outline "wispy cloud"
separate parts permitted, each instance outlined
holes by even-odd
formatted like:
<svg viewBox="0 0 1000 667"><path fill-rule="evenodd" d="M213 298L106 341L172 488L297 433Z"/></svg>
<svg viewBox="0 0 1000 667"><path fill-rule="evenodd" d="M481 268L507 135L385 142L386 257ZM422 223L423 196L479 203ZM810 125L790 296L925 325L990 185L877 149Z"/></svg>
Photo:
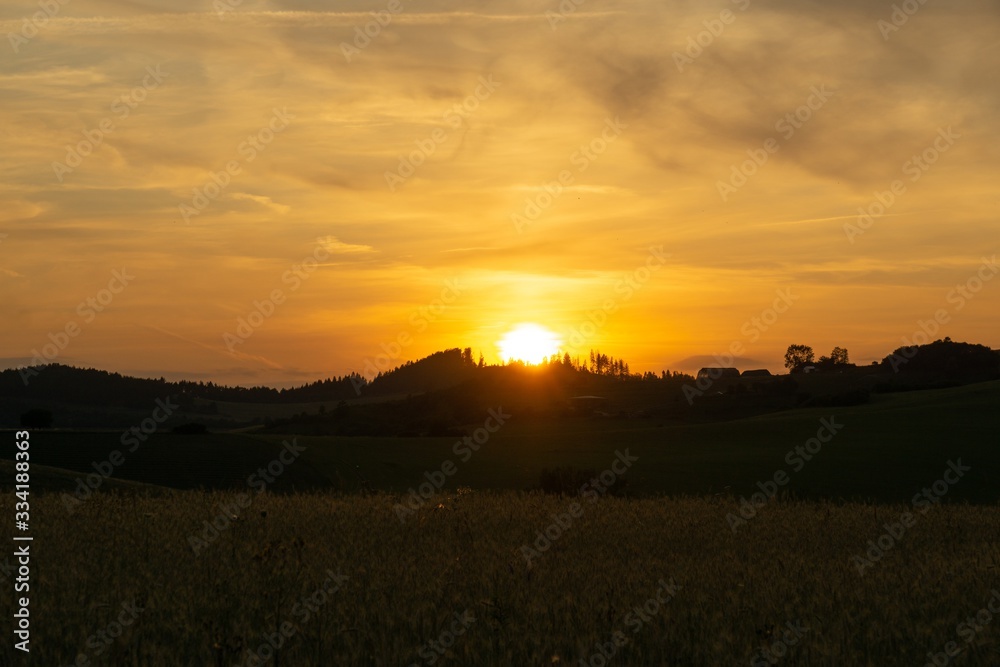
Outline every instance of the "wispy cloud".
<svg viewBox="0 0 1000 667"><path fill-rule="evenodd" d="M343 254L350 255L374 253L375 249L370 245L346 243L331 235L327 235L317 239L317 243L322 246L325 250L333 254Z"/></svg>
<svg viewBox="0 0 1000 667"><path fill-rule="evenodd" d="M384 4L335 13L316 0L258 0L219 15L205 1L67 3L16 50L0 42L0 143L0 267L19 326L0 329L0 345L16 358L47 340L119 265L143 267L128 295L108 308L67 352L87 364L149 369L154 361L200 373L245 365L276 378L308 367L342 374L406 327L412 313L434 301L446 280L467 280L462 297L406 350L409 357L460 344L493 353L497 323L532 317L554 328L586 318L642 261L648 245L662 244L671 261L612 317L593 344L628 359L633 349L661 363L702 354L769 304L778 285L800 288L803 300L747 354L780 367L780 353L789 342L848 346L858 359L890 350L982 256L994 254L1000 167L1000 90L988 76L1000 68L1000 10L987 0L928 3L887 41L876 26L892 9L876 3L786 0L718 5L626 0L579 6L553 29L546 11L560 12L558 1L507 0L471 11L450 0L405 4L349 62L341 52ZM226 365L194 341L213 341L275 290L284 290L288 302ZM1000 346L1000 286L990 285L957 316L943 335ZM907 187L852 245L843 230L897 181ZM946 126L962 135L954 146L915 173L905 165L923 157ZM18 34L37 5L0 8L0 35ZM385 174L414 159L421 163L397 192L387 190ZM737 17L720 34L698 38L724 7ZM717 192L737 169L752 173L727 202ZM818 111L801 112L816 85L836 92ZM202 195L211 201L185 225L177 206ZM532 206L539 212L521 235L510 218ZM169 74L155 90L140 90L151 66ZM601 136L608 118L628 124L613 143ZM701 52L680 72L674 61L693 41ZM277 108L295 117L278 133L267 127ZM752 160L771 137L780 145L762 165ZM483 76L501 84L489 97L475 96ZM52 165L80 159L60 183ZM170 336L134 326L141 323L176 333ZM333 258L308 261L318 247Z"/></svg>

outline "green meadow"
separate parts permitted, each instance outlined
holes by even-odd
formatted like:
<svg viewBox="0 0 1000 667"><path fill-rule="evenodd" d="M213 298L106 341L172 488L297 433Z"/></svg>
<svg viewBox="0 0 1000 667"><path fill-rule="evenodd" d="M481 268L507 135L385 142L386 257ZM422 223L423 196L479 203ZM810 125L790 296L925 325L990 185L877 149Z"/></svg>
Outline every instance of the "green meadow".
<svg viewBox="0 0 1000 667"><path fill-rule="evenodd" d="M782 471L789 477L779 493L799 498L891 502L909 502L913 495L939 478L949 462L959 459L972 470L948 494L947 500L994 504L1000 498L998 433L1000 429L1000 383L994 382L940 390L874 395L870 404L850 407L802 409L725 422L682 424L662 420L597 417L542 418L514 413L481 444L457 437L437 438L290 436L248 432L193 435L157 433L137 445L121 443L121 432L40 430L33 435L32 462L90 474L117 449L125 461L113 469L112 478L182 489L236 489L247 486L247 479L277 456L286 441L305 449L266 486L273 492L315 490L404 492L421 484L450 462L454 467L443 488L530 490L538 487L542 470L560 467L600 473L612 463L618 450L639 458L629 471L621 492L631 495L748 495ZM466 425L471 437L490 415L484 411L481 422ZM832 435L826 443L816 437Z"/></svg>

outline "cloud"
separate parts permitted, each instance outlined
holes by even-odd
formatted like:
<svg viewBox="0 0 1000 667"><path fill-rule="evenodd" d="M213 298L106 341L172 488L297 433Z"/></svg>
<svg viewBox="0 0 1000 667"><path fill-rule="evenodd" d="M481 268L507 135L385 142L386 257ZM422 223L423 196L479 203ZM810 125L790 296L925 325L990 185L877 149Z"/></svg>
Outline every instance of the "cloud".
<svg viewBox="0 0 1000 667"><path fill-rule="evenodd" d="M282 214L289 212L292 208L286 205L275 203L270 197L255 195L243 192L234 192L227 195L227 199L252 201L266 208Z"/></svg>
<svg viewBox="0 0 1000 667"><path fill-rule="evenodd" d="M68 3L19 50L0 50L0 90L5 112L0 134L0 262L11 294L6 298L23 325L0 332L0 344L16 357L41 344L119 265L142 267L135 283L72 346L74 359L147 369L153 364L238 377L238 363L248 362L248 377L284 381L297 367L343 373L406 328L413 311L434 301L446 280L463 279L470 286L406 351L407 358L446 347L471 345L491 355L496 324L531 316L554 329L584 317L641 266L649 245L662 245L671 259L621 305L593 345L627 359L656 342L660 359L696 356L736 335L740 324L769 306L778 287L799 288L804 298L747 356L774 359L792 339L824 348L849 344L853 356L878 356L936 308L941 297L979 256L994 254L1000 151L1000 89L988 77L1000 67L1000 11L986 0L928 3L886 40L876 25L892 8L862 1L758 0L748 4L617 0L579 7L553 28L546 11L560 11L558 1L503 0L472 12L449 0L429 0L393 16L350 61L341 50L385 3L344 2L336 13L316 0L248 0L221 17L203 0ZM275 289L287 290L287 303L246 343L245 358L223 364L183 339L213 341ZM996 287L991 285L953 320L950 336L1000 346ZM899 178L907 189L852 245L843 230ZM913 181L903 168L950 125L962 136ZM717 190L771 137L780 145L725 202ZM337 258L316 269L293 293L282 277L318 244ZM823 86L835 93L788 136L776 127ZM214 180L227 183L187 225L178 210ZM0 33L19 32L32 7L0 8ZM395 192L385 176L414 155L420 164ZM87 155L60 183L52 167L75 152ZM701 35L724 8L736 17L719 35ZM169 329L184 337L134 335L136 322ZM156 88L138 92L151 66L169 74ZM702 52L681 70L675 60L697 37ZM267 128L276 107L295 117L281 132ZM520 232L511 219L531 203L539 212ZM626 126L614 141L605 141L601 129L616 116ZM487 98L475 97L482 76L501 83ZM564 171L572 182L549 194ZM218 176L236 161L231 179Z"/></svg>
<svg viewBox="0 0 1000 667"><path fill-rule="evenodd" d="M374 248L370 245L346 243L331 235L328 235L317 239L317 243L323 247L326 251L336 255L351 255L368 254L376 252Z"/></svg>

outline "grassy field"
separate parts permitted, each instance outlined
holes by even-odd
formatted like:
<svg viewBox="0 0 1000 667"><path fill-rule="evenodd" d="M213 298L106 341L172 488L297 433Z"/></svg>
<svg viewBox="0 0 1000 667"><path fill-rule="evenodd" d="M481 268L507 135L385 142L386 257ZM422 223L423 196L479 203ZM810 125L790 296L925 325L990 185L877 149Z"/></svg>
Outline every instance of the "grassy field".
<svg viewBox="0 0 1000 667"><path fill-rule="evenodd" d="M135 447L121 442L121 431L35 431L31 435L31 464L59 468L79 473L75 478L45 476L48 485L59 490L71 490L78 480L97 473L97 468L110 470L112 478L181 489L213 489L246 487L248 478L262 466L266 466L281 452L283 439L273 443L237 434L220 433L187 436L168 433L155 433ZM289 466L289 474L280 476L269 488L274 491L287 491L328 488L328 478L309 465ZM3 435L8 458L13 458L13 431ZM120 465L106 466L115 451L121 454ZM12 483L9 477L5 477L2 484L9 488Z"/></svg>
<svg viewBox="0 0 1000 667"><path fill-rule="evenodd" d="M59 493L72 490L80 476L80 472L54 467L35 464L31 466L31 491L37 493ZM101 491L118 491L147 494L170 493L173 489L122 479L111 478L103 481L100 487ZM0 460L0 479L4 480L3 486L8 487L13 485L14 477L16 473L14 461ZM9 487L6 493L12 493L13 489Z"/></svg>
<svg viewBox="0 0 1000 667"><path fill-rule="evenodd" d="M397 492L418 486L449 461L456 469L446 477L446 488L526 490L537 487L542 469L565 466L598 472L609 466L617 450L627 449L639 459L628 475L628 492L633 495L713 495L749 496L779 471L789 476L779 491L799 497L903 502L940 477L948 462L959 459L972 469L949 492L946 499L992 504L1000 500L1000 451L996 435L1000 430L1000 382L949 389L874 396L871 404L852 407L796 410L734 421L698 424L679 424L647 419L584 418L544 419L515 414L474 452L462 444L456 454L456 438L296 437L296 443L306 449L267 486L272 491L332 489L350 491L366 488ZM90 473L115 450L122 450L125 461L112 472L115 478L178 488L245 488L252 473L272 461L293 436L228 433L188 436L156 433L130 453L120 442L121 432L38 431L33 436L33 463ZM793 451L817 435L823 420L839 425L834 436L806 459ZM467 424L470 434L483 424ZM14 439L4 437L5 448Z"/></svg>
<svg viewBox="0 0 1000 667"><path fill-rule="evenodd" d="M32 664L141 666L362 665L925 665L960 649L955 665L1000 665L1000 608L1000 456L996 436L1000 422L1000 382L953 389L875 396L871 404L847 408L798 410L721 423L687 424L616 418L541 419L514 413L474 451L454 438L340 438L221 433L185 436L158 432L133 448L122 443L122 432L38 430L32 433ZM572 467L618 478L611 488L628 496L524 493L537 485L543 468ZM8 642L0 647L0 665L26 664ZM0 555L0 581L12 587L14 558ZM632 458L623 483L612 462L626 449ZM8 489L0 497L1 510L12 517L14 496ZM13 616L12 594L0 597L0 615ZM12 461L0 463L4 488L12 485ZM88 482L99 490L70 501L72 492ZM422 485L436 493L425 499L407 492Z"/></svg>
<svg viewBox="0 0 1000 667"><path fill-rule="evenodd" d="M100 493L68 514L55 494L33 498L32 665L206 666L255 665L761 665L862 666L923 665L952 641L962 650L954 665L1000 665L1000 617L968 625L1000 587L1000 507L937 506L923 514L860 575L854 560L910 507L773 501L734 534L726 520L732 504L720 499L599 499L572 510L573 498L514 493L469 492L438 498L401 522L393 509L398 497L255 494L234 520L220 518L235 494L185 492L158 499ZM23 664L9 640L0 645L0 665ZM0 615L12 617L11 595L0 596ZM14 510L6 493L0 505L6 515Z"/></svg>
<svg viewBox="0 0 1000 667"><path fill-rule="evenodd" d="M948 461L958 458L973 469L948 497L976 502L994 503L1000 500L1000 450L996 435L1000 428L1000 384L992 383L954 389L879 396L872 404L847 408L798 410L748 419L709 424L677 425L647 420L585 419L547 420L519 419L515 416L465 461L454 453L455 439L299 438L309 449L303 456L322 471L336 470L347 480L358 474L379 489L404 490L423 482L425 472L439 469L448 459L458 468L448 485L501 489L525 489L537 486L541 469L565 465L599 471L609 466L617 450L627 448L639 459L629 476L629 490L636 494L751 494L757 482L771 479L778 469L787 472L791 480L782 489L800 496L906 502L923 486L939 478ZM786 454L815 436L825 418L844 426L807 462L803 457L801 465L787 463Z"/></svg>

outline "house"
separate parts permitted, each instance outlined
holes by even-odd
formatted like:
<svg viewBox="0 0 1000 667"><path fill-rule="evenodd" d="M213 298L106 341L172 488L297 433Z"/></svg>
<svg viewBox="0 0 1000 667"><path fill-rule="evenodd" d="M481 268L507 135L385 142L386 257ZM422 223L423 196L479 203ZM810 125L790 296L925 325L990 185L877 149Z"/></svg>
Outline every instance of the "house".
<svg viewBox="0 0 1000 667"><path fill-rule="evenodd" d="M740 372L735 368L706 367L699 370L697 374L697 379L700 380L704 379L713 380L724 378L740 378Z"/></svg>

